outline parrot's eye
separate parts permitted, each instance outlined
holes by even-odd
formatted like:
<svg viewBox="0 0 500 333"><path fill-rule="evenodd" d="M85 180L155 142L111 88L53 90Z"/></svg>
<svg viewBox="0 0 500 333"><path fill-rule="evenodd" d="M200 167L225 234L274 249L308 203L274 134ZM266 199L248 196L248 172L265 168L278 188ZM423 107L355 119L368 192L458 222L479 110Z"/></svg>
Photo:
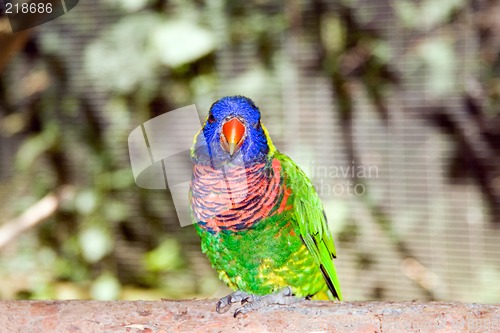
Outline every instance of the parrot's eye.
<svg viewBox="0 0 500 333"><path fill-rule="evenodd" d="M208 122L210 123L214 123L215 121L215 116L214 118L213 114L210 114L208 118Z"/></svg>

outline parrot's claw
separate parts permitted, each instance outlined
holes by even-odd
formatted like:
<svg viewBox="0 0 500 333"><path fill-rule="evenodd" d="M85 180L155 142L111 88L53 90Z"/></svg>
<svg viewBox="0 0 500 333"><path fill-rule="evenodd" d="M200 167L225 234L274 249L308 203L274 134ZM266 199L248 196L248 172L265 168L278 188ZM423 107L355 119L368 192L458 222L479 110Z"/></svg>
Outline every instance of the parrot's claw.
<svg viewBox="0 0 500 333"><path fill-rule="evenodd" d="M248 295L241 300L241 304L244 305L246 303L250 303L254 301L254 300L259 296L250 294Z"/></svg>
<svg viewBox="0 0 500 333"><path fill-rule="evenodd" d="M292 295L292 291L290 287L285 288L280 290L276 293L263 296L252 295L248 295L241 300L241 304L245 304L243 306L237 309L234 313L235 318L240 314L245 314L251 311L267 306L276 304L283 305L289 305L294 304L303 300L302 298L298 298Z"/></svg>
<svg viewBox="0 0 500 333"><path fill-rule="evenodd" d="M220 299L217 303L216 307L216 311L221 314L227 312L233 303L239 302L243 302L243 300L252 295L250 295L244 292L240 291L236 291Z"/></svg>

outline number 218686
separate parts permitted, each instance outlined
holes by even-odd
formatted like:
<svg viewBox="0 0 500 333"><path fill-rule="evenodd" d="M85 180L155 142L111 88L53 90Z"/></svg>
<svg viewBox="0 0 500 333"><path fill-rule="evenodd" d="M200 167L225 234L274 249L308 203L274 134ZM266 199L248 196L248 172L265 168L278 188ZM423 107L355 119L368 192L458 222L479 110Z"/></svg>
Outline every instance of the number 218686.
<svg viewBox="0 0 500 333"><path fill-rule="evenodd" d="M52 11L52 4L50 3L37 3L31 2L33 3L21 3L23 4L15 3L17 4L7 3L6 6L6 14L10 14L25 13L23 14L32 13L32 14L39 13L51 13Z"/></svg>

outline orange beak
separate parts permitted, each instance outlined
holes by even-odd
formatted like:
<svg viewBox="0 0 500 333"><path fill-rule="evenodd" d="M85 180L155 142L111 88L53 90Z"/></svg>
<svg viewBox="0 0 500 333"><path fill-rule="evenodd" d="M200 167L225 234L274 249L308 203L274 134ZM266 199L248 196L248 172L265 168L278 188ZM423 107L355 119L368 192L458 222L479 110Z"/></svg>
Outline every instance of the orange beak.
<svg viewBox="0 0 500 333"><path fill-rule="evenodd" d="M232 118L224 123L222 129L223 136L221 136L221 146L230 154L231 158L238 150L241 146L243 142L243 137L245 133L245 126L241 122L241 121L236 118Z"/></svg>

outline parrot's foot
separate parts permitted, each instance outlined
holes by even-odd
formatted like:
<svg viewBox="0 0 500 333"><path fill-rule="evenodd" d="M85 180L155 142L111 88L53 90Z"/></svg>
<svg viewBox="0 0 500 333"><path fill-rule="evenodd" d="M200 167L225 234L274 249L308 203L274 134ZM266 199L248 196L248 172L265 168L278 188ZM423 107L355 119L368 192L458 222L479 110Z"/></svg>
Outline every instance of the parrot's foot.
<svg viewBox="0 0 500 333"><path fill-rule="evenodd" d="M219 313L223 313L227 312L233 303L241 302L245 299L251 295L242 291L236 291L220 299L217 303L216 307L216 311Z"/></svg>
<svg viewBox="0 0 500 333"><path fill-rule="evenodd" d="M245 314L249 312L266 306L278 304L281 305L289 305L294 304L303 300L303 298L298 298L292 295L292 291L290 287L285 288L280 290L276 293L262 296L252 295L248 295L241 300L243 306L237 309L234 313L234 317L240 314Z"/></svg>

